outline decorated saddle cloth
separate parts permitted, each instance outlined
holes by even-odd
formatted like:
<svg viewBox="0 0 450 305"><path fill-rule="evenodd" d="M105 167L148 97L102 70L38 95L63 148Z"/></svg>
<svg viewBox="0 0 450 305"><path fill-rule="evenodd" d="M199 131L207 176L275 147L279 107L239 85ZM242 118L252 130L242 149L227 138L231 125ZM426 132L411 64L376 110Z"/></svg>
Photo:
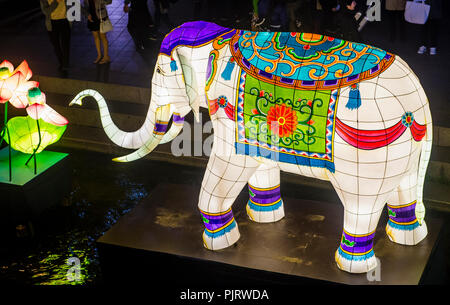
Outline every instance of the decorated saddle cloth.
<svg viewBox="0 0 450 305"><path fill-rule="evenodd" d="M361 105L361 99L358 87L360 81L375 77L391 65L394 59L393 55L380 49L360 43L355 43L315 34L279 32L281 33L238 31L229 41L232 57L231 62L236 62L240 69L237 93L236 110L236 153L263 157L282 162L317 167L324 167L334 173L333 146L335 127L335 113L339 97L340 88L351 86L346 108L355 109Z"/></svg>

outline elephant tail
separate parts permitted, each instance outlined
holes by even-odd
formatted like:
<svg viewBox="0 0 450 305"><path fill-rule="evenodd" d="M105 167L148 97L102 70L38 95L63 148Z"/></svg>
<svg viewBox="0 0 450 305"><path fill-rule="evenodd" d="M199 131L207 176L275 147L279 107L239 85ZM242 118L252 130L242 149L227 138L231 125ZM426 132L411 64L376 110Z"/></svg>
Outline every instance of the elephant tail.
<svg viewBox="0 0 450 305"><path fill-rule="evenodd" d="M150 107L145 121L141 128L133 132L126 132L119 129L113 122L107 105L105 100L101 94L95 90L91 89L81 91L70 103L69 106L76 104L81 106L83 98L90 96L94 98L98 105L100 112L101 123L105 132L110 140L120 147L131 149L136 149L141 147L150 137L153 131L154 125L152 115L148 115L155 111Z"/></svg>
<svg viewBox="0 0 450 305"><path fill-rule="evenodd" d="M425 116L430 118L430 122L427 125L427 129L425 138L422 144L421 153L419 163L417 182L417 201L415 211L416 217L420 225L424 219L425 215L425 207L423 203L423 192L425 177L430 158L432 146L432 132L433 134L432 125L430 111L428 106L424 108L425 112L429 113Z"/></svg>

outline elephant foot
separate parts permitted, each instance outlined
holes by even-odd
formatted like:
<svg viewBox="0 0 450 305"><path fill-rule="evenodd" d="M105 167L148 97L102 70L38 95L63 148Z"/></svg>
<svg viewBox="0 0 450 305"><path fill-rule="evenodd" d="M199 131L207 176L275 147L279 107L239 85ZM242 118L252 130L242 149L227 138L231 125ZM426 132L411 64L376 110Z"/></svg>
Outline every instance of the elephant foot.
<svg viewBox="0 0 450 305"><path fill-rule="evenodd" d="M397 223L395 223L389 220L386 228L386 233L391 241L399 244L406 245L415 245L422 241L426 237L428 232L426 223L423 220L421 225L416 221L415 223L408 225L404 225Z"/></svg>
<svg viewBox="0 0 450 305"><path fill-rule="evenodd" d="M377 267L377 261L373 249L373 240L375 235L375 231L364 234L358 234L350 233L344 230L342 236L340 245L335 254L335 260L339 269L352 273L365 273Z"/></svg>
<svg viewBox="0 0 450 305"><path fill-rule="evenodd" d="M270 223L275 222L280 220L285 217L284 209L284 205L281 199L277 203L267 206L257 205L250 200L248 202L246 208L247 214L252 221L260 223Z"/></svg>
<svg viewBox="0 0 450 305"><path fill-rule="evenodd" d="M351 273L366 273L376 268L377 266L377 259L372 249L368 254L362 255L352 255L344 252L339 247L335 254L335 260L338 268L344 271Z"/></svg>
<svg viewBox="0 0 450 305"><path fill-rule="evenodd" d="M263 223L268 223L275 222L281 219L285 216L284 211L284 205L280 193L280 189L279 184L274 187L263 188L254 186L249 183L249 193L250 197L247 204L246 209L248 215L251 220L256 222Z"/></svg>
<svg viewBox="0 0 450 305"><path fill-rule="evenodd" d="M404 245L416 245L426 237L427 233L427 227L424 220L420 225L415 213L416 201L410 202L412 203L401 205L387 205L389 218L386 228L386 233L391 241L397 243Z"/></svg>
<svg viewBox="0 0 450 305"><path fill-rule="evenodd" d="M234 218L231 208L227 210L222 212L211 213L200 210L201 215L205 226L205 229L203 233L203 243L206 248L212 250L219 250L230 246L234 244L239 239L240 235L237 224Z"/></svg>
<svg viewBox="0 0 450 305"><path fill-rule="evenodd" d="M240 237L240 235L236 221L234 220L226 227L216 232L210 232L209 230L205 229L203 233L203 243L204 247L210 250L218 250L226 248L232 245L237 242Z"/></svg>

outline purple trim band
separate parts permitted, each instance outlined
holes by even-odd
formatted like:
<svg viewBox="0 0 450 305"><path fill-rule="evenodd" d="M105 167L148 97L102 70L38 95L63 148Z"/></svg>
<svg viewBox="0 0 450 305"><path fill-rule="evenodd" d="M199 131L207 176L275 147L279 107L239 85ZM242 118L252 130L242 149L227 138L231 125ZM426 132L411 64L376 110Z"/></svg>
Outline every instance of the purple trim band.
<svg viewBox="0 0 450 305"><path fill-rule="evenodd" d="M167 124L155 123L154 130L154 132L159 133L165 133L167 129L168 125Z"/></svg>
<svg viewBox="0 0 450 305"><path fill-rule="evenodd" d="M254 202L254 203L263 204L272 204L280 200L281 198L280 188L279 186L273 189L267 190L268 191L262 190L258 190L254 188L249 184L250 198L250 200Z"/></svg>
<svg viewBox="0 0 450 305"><path fill-rule="evenodd" d="M172 118L172 122L178 124L183 123L184 121L184 117L179 116L179 115L174 113Z"/></svg>
<svg viewBox="0 0 450 305"><path fill-rule="evenodd" d="M233 219L233 214L231 210L231 208L229 211L223 214L217 215L209 215L205 213L200 210L200 213L202 217L205 226L207 230L212 231L219 229L224 226Z"/></svg>
<svg viewBox="0 0 450 305"><path fill-rule="evenodd" d="M375 234L375 232L365 236L353 236L344 231L341 240L340 246L342 250L346 251L355 255L364 254L368 252L373 249L373 241Z"/></svg>
<svg viewBox="0 0 450 305"><path fill-rule="evenodd" d="M228 32L233 29L222 27L216 24L202 21L194 21L185 23L171 31L163 40L161 44L160 53L167 54L165 55L171 56L173 49L180 45L185 45L195 47L209 42L213 40L219 36Z"/></svg>
<svg viewBox="0 0 450 305"><path fill-rule="evenodd" d="M388 209L389 217L392 221L399 223L409 223L414 221L417 219L415 213L416 202L414 202L414 203L405 207L401 207L397 208L393 206L388 205Z"/></svg>

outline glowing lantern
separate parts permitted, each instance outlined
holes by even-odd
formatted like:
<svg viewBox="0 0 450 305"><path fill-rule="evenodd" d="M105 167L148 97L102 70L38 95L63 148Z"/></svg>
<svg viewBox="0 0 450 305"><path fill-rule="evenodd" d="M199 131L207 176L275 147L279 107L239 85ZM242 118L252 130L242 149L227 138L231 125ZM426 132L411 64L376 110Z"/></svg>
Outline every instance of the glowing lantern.
<svg viewBox="0 0 450 305"><path fill-rule="evenodd" d="M417 78L406 63L396 55L372 46L315 34L301 33L252 32L221 27L208 22L189 22L173 30L163 40L153 76L151 101L145 123L136 132L123 132L112 121L105 101L97 91L86 90L77 95L71 104L80 104L83 96L92 95L99 104L101 119L105 132L114 143L137 151L114 160L129 161L139 159L152 151L162 140L172 113L182 118L191 111L198 116L200 106L208 108L214 131L214 144L201 188L198 205L205 227L203 242L206 248L213 250L225 248L235 243L241 237L233 215L232 204L243 188L248 184L250 197L247 207L247 215L256 222L274 222L284 218L284 205L280 190L280 170L324 180L331 182L344 206L343 230L335 256L337 266L343 270L355 273L366 272L376 267L377 263L373 249L374 234L383 208L388 203L390 219L386 228L387 235L393 242L414 246L427 236L422 197L424 179L432 144L432 121L427 98ZM165 142L174 138L181 128L173 123L164 137Z"/></svg>
<svg viewBox="0 0 450 305"><path fill-rule="evenodd" d="M34 171L36 175L36 154L40 153L47 146L58 141L64 132L68 123L67 119L60 115L56 111L46 104L46 97L40 90L37 82L28 80L32 77L32 72L25 60L14 70L13 66L10 62L5 60L0 65L0 102L5 104L5 112L4 125L0 134L1 139L0 144L5 140L9 145L9 179L12 180L11 155L11 147L16 150L31 155L26 164L34 157ZM25 108L29 116L25 117L16 117L7 121L8 101L16 108Z"/></svg>
<svg viewBox="0 0 450 305"><path fill-rule="evenodd" d="M10 142L6 134L4 137L5 141L15 150L28 154L38 154L49 145L58 141L66 129L65 125L61 126L57 126L46 122L42 120L37 121L29 116L19 116L13 118L8 121L7 126L10 131Z"/></svg>
<svg viewBox="0 0 450 305"><path fill-rule="evenodd" d="M0 65L0 101L4 103L8 101L16 108L23 108L27 107L28 103L27 96L28 90L34 87L38 87L40 83L33 81L28 81L32 76L32 72L29 67L26 61L24 61L13 71L13 65L9 62L5 60Z"/></svg>

